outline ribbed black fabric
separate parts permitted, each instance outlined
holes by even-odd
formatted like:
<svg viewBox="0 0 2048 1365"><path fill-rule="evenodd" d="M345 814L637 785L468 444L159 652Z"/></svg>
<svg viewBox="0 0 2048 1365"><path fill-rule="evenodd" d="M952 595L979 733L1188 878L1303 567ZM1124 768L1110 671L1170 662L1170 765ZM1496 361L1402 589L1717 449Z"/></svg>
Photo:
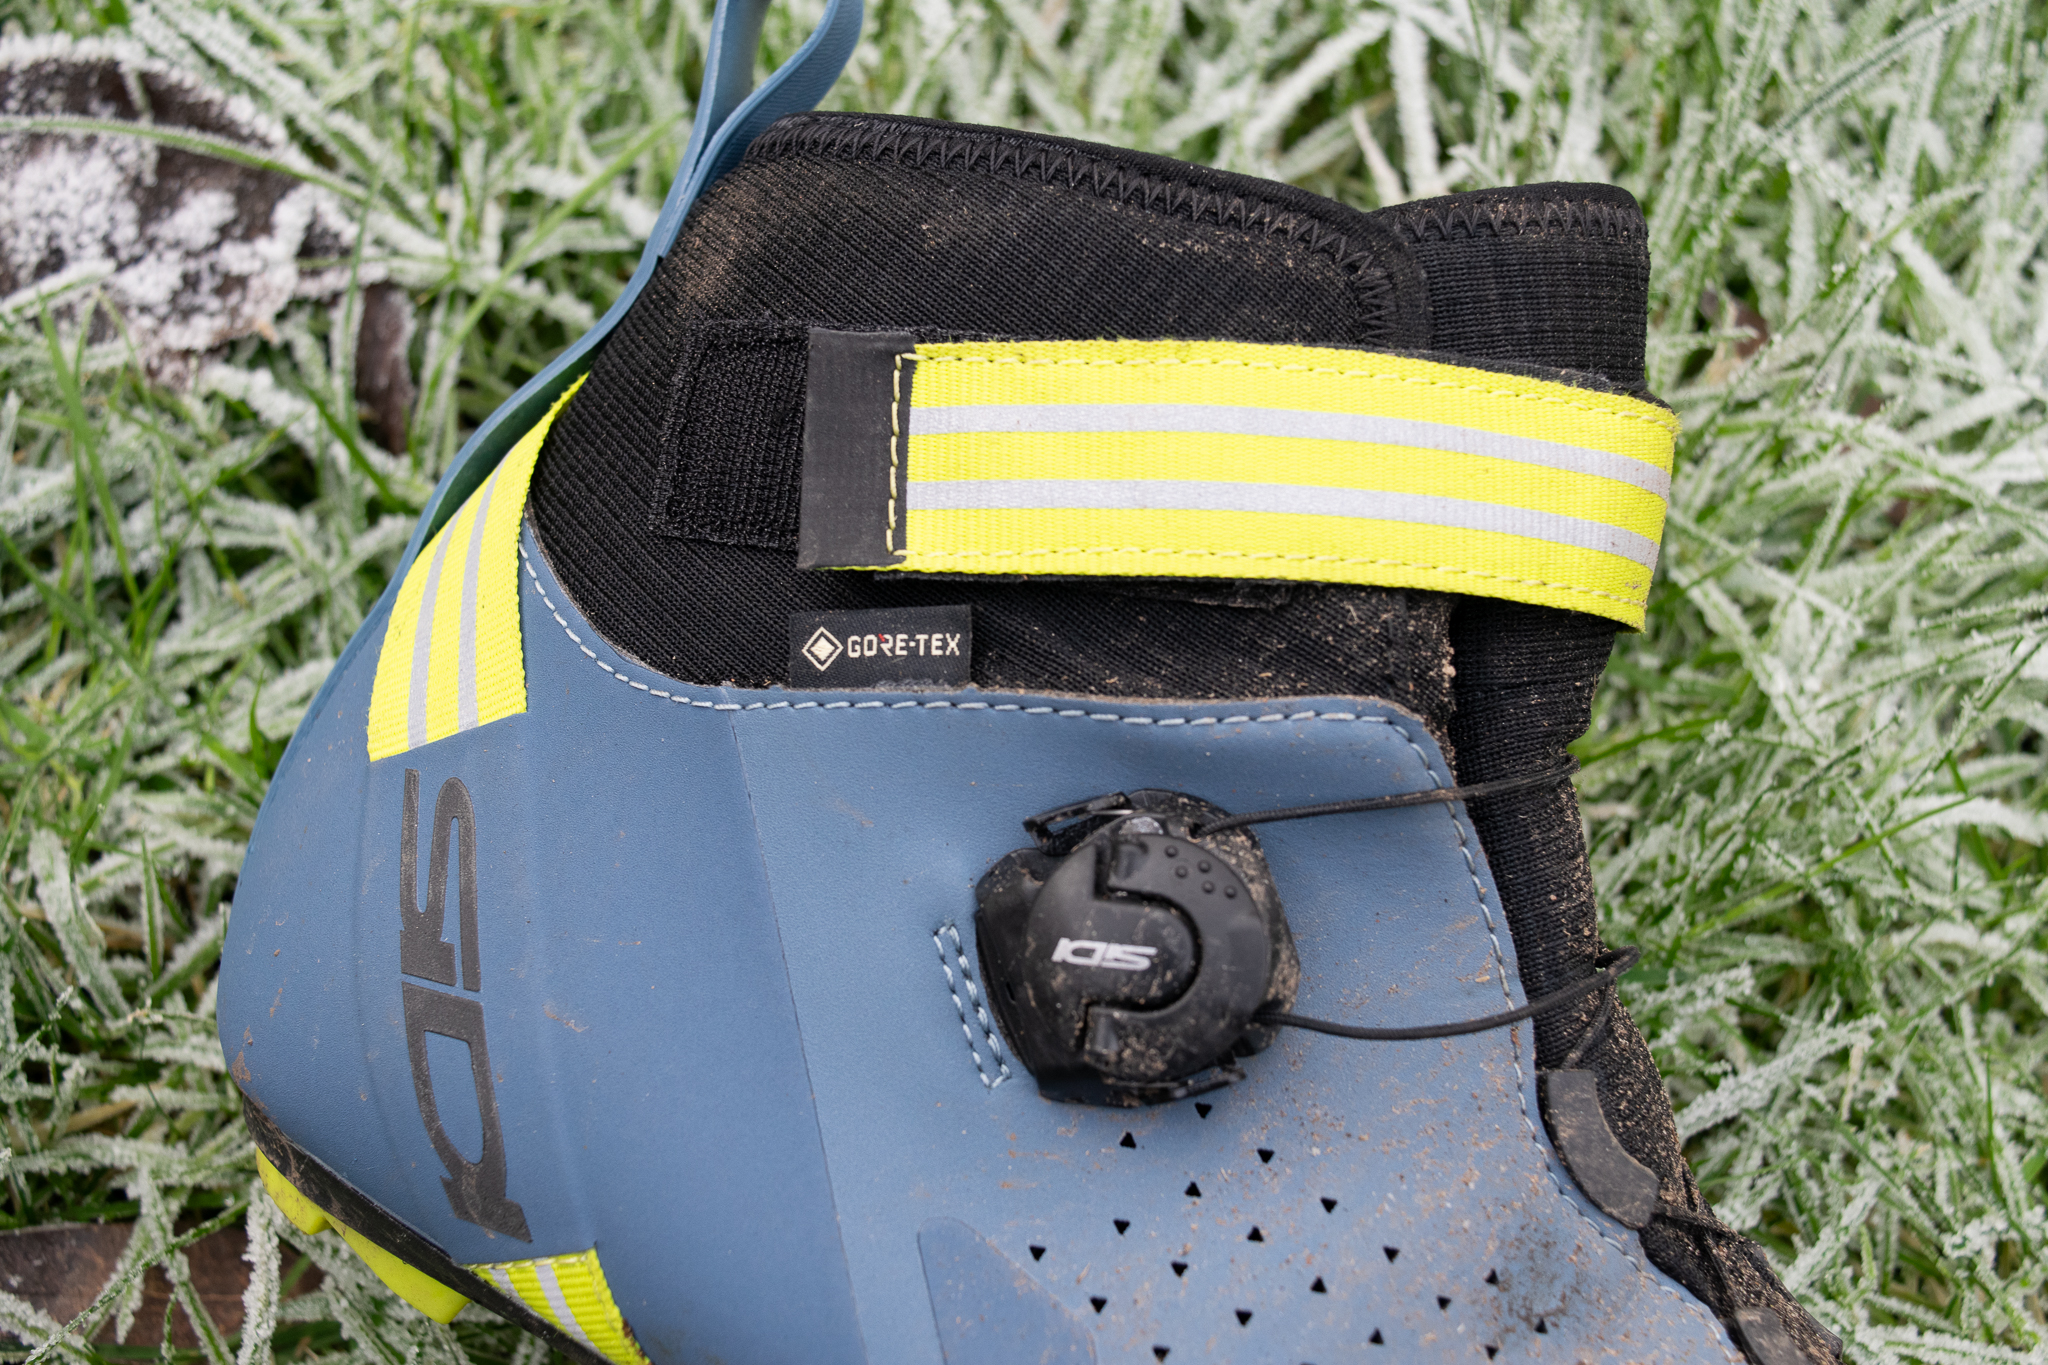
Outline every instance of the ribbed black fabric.
<svg viewBox="0 0 2048 1365"><path fill-rule="evenodd" d="M1648 266L1645 224L1632 196L1618 187L1593 184L1538 184L1472 192L1395 206L1374 215L1414 251L1430 283L1434 349L1475 358L1515 360L1600 374L1627 392L1643 389Z"/></svg>
<svg viewBox="0 0 2048 1365"><path fill-rule="evenodd" d="M867 237L877 263L933 254L949 257L946 280L929 282L945 295L946 319L897 315L894 327L936 326L1049 337L1146 335L1418 345L1427 341L1426 298L1418 265L1385 227L1363 214L1296 188L1130 151L1011 131L908 118L804 114L777 121L749 148L743 168L805 163L843 186L902 187L905 171L918 172L925 194L879 196L841 229L847 237ZM904 304L905 275L886 269L864 280L861 296Z"/></svg>
<svg viewBox="0 0 2048 1365"><path fill-rule="evenodd" d="M1476 360L1574 367L1594 371L1625 391L1642 391L1648 268L1643 222L1631 196L1607 186L1538 185L1416 202L1380 213L1423 260L1430 280L1434 347ZM1616 626L1603 618L1533 605L1472 597L1459 600L1451 624L1455 703L1450 728L1459 782L1477 783L1556 767L1589 725L1593 690L1609 659ZM1513 935L1525 994L1534 999L1590 976L1602 945L1577 796L1562 783L1550 792L1532 791L1469 803ZM1646 1042L1624 1008L1616 1008L1607 1036L1579 1063L1598 1074L1603 1109L1625 1150L1660 1176L1665 1198L1710 1214L1682 1153L1667 1093ZM1640 1234L1653 1261L1728 1318L1733 1312L1723 1275L1745 1302L1769 1304L1798 1344L1818 1361L1837 1358L1840 1347L1783 1289L1757 1246L1656 1222ZM1536 1020L1537 1066L1556 1067L1585 1028L1596 1006L1589 1002Z"/></svg>
<svg viewBox="0 0 2048 1365"><path fill-rule="evenodd" d="M1641 391L1648 260L1641 216L1628 194L1605 186L1543 185L1446 197L1364 215L1295 190L1111 149L999 131L870 116L800 115L775 124L695 209L676 246L552 432L532 484L534 524L565 589L620 651L692 682L780 682L788 612L970 602L976 607L973 676L982 686L1137 697L1382 696L1415 710L1445 742L1463 783L1554 767L1588 725L1591 696L1612 645L1612 622L1543 607L1393 590L1252 583L944 580L794 570L794 448L786 413L804 324L1031 337L1182 336L1432 350L1464 363L1580 369L1579 381ZM1601 947L1576 798L1566 786L1473 804L1531 999L1585 977ZM1661 1176L1666 1196L1702 1209L1655 1065L1635 1025L1619 1009L1607 1038L1584 1063L1600 1075L1603 1106L1625 1148ZM1731 1306L1710 1254L1745 1303L1768 1303L1815 1360L1829 1359L1828 1338L1782 1291L1755 1247L1652 1225L1643 1238L1653 1260L1726 1316ZM1551 1015L1537 1025L1538 1065L1555 1065L1591 1011ZM714 403L707 396L755 362L762 391Z"/></svg>

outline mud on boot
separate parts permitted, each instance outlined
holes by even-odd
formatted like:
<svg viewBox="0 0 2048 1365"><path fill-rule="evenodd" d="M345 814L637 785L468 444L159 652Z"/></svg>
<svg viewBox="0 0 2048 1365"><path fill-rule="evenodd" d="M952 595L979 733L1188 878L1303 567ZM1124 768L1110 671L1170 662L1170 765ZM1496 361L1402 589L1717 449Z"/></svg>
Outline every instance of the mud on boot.
<svg viewBox="0 0 2048 1365"><path fill-rule="evenodd" d="M643 272L602 326L484 427L430 505L398 575L305 718L262 807L222 958L220 1028L273 1196L302 1229L336 1226L403 1297L440 1320L477 1301L587 1362L913 1362L1575 1359L1828 1362L1840 1345L1785 1294L1760 1251L1715 1220L1686 1167L1656 1066L1613 988L1635 954L1600 942L1569 760L1616 630L1641 628L1669 486L1675 418L1642 388L1647 248L1635 202L1607 185L1532 185L1359 212L1292 188L1108 147L906 118L805 113L858 31L837 5L793 75L743 107L745 80L713 67L701 134ZM745 12L720 10L727 51L752 51Z"/></svg>

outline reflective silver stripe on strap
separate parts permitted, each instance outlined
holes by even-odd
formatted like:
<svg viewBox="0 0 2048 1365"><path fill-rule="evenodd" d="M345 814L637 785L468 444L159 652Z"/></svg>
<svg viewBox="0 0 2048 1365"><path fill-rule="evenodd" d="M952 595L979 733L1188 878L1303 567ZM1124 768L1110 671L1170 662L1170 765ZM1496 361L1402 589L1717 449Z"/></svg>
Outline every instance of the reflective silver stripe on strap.
<svg viewBox="0 0 2048 1365"><path fill-rule="evenodd" d="M1628 483L1668 500L1672 476L1654 464L1605 451L1441 423L1362 414L1228 406L1165 404L985 405L910 409L910 436L1018 433L1162 432L1313 439L1377 444L1469 454L1596 476Z"/></svg>
<svg viewBox="0 0 2048 1365"><path fill-rule="evenodd" d="M1658 544L1639 534L1592 520L1505 505L1431 495L1280 484L1158 480L971 480L923 482L912 480L905 489L910 511L1072 509L1141 510L1181 510L1318 515L1434 525L1519 536L1618 555L1654 570Z"/></svg>

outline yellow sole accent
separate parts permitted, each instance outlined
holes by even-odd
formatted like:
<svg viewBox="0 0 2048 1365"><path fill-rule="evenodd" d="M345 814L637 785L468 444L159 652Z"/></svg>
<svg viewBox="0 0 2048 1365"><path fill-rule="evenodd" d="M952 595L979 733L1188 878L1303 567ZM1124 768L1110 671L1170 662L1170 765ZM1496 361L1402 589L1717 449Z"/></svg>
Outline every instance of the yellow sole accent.
<svg viewBox="0 0 2048 1365"><path fill-rule="evenodd" d="M387 1287L423 1315L439 1323L449 1323L470 1299L412 1266L358 1232L340 1223L300 1192L259 1151L258 1168L264 1188L289 1222L304 1234L312 1235L331 1228L339 1232L348 1246Z"/></svg>
<svg viewBox="0 0 2048 1365"><path fill-rule="evenodd" d="M343 1225L337 1226L347 1244L378 1278L397 1295L428 1318L445 1325L469 1302L467 1297L413 1267L362 1235Z"/></svg>
<svg viewBox="0 0 2048 1365"><path fill-rule="evenodd" d="M308 1235L317 1234L332 1225L327 1214L298 1191L260 1151L257 1156L259 1174L266 1191L289 1222L301 1232Z"/></svg>

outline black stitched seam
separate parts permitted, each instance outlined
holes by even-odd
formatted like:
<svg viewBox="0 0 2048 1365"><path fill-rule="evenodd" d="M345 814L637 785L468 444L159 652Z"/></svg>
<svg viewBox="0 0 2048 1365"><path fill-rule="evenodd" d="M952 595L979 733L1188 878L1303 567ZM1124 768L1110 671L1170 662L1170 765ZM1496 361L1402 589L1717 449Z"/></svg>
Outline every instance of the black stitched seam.
<svg viewBox="0 0 2048 1365"><path fill-rule="evenodd" d="M1487 197L1440 205L1405 206L1381 215L1409 244L1467 239L1485 234L1495 237L1554 236L1641 243L1647 235L1640 214L1619 205L1547 195L1521 194L1489 202Z"/></svg>
<svg viewBox="0 0 2048 1365"><path fill-rule="evenodd" d="M1305 215L1265 200L1205 191L1180 181L1139 174L1076 150L1038 143L1021 134L1014 139L985 134L949 132L835 116L828 120L798 115L780 120L751 145L744 160L752 162L794 155L895 162L911 168L1001 174L1048 184L1059 182L1116 203L1133 204L1148 211L1284 239L1328 258L1375 302L1392 293L1392 283L1370 250L1354 246L1351 239Z"/></svg>

